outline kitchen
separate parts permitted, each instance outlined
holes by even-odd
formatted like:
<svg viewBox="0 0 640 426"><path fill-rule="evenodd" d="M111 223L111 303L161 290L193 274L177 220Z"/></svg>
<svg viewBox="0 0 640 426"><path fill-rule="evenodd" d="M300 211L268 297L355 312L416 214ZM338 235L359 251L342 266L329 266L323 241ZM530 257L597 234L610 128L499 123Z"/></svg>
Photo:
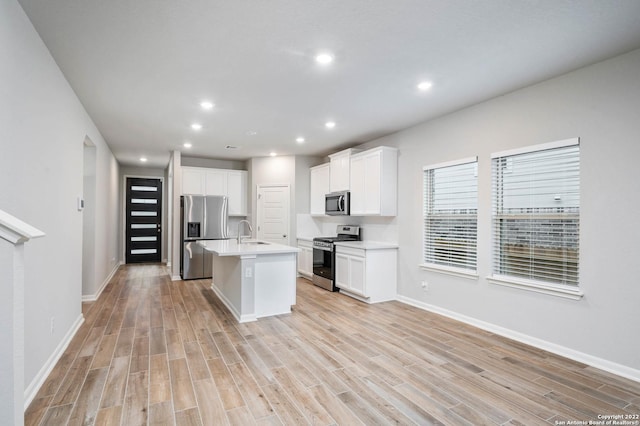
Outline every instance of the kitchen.
<svg viewBox="0 0 640 426"><path fill-rule="evenodd" d="M267 95L260 104L243 106L242 112L259 110L262 117L233 129L237 137L228 137L220 124L232 118L231 95L218 96L193 87L188 93L163 90L169 102L184 105L172 129L152 135L154 142L126 154L114 141L132 142L123 135L150 128L147 116L161 113L140 111L138 119L105 131L103 122L115 115L127 116L132 103L166 105L146 98L152 81L161 77L163 66L146 60L156 50L125 43L117 34L127 34L127 28L59 24L73 17L73 7L43 13L35 3L7 1L2 4L1 25L9 33L0 40L7 77L2 79L3 107L2 184L0 208L45 231L46 236L25 245L25 394L33 396L83 320L80 301L98 297L101 289L123 261L122 193L125 176L149 176L163 180L166 205L179 205L179 167L198 167L246 171L248 217L257 233L258 185L288 185L290 195L288 245L298 246L297 238L336 237L338 224L360 226L363 240L397 245L396 296L403 304L447 316L626 377L638 379L638 348L629 325L637 323L637 233L632 225L637 209L637 133L639 45L633 35L636 12L609 7L582 21L588 13L576 4L547 14L533 7L522 15L496 2L486 10L496 23L471 3L461 17L470 31L462 44L445 48L437 34L452 34L430 20L436 33L397 51L388 47L398 45L400 28L429 28L417 23L432 13L412 13L409 6L396 15L383 6L342 11L355 23L365 16L386 30L377 32L363 24L358 51L375 51L374 34L388 34L376 38L390 59L359 58L350 47L337 48L334 68L317 68L310 46L293 49L297 72L279 70L271 55L254 56L251 42L242 60L264 64L260 76L266 82L272 71L292 78L304 74L311 84L300 83L287 94L305 93L285 121L306 126L283 123L276 112L286 102L258 79L247 78L233 88L236 93L255 92ZM578 300L501 285L486 279L492 275L492 155L504 151L580 137L580 290L584 295ZM423 269L423 167L466 158L477 158L478 198L477 278L460 277ZM397 216L323 217L311 212L311 168L328 162L327 156L351 148L365 151L379 147L397 148ZM306 111L310 99L322 99L322 93L331 93L336 104L349 105L349 98L362 101L359 114L373 117L375 131L346 134L359 118L343 121L349 111ZM163 211L164 257L171 265L173 278L179 277L178 214ZM456 49L450 60L462 67L440 75L419 75L426 64L394 68L401 58L429 58ZM261 131L270 120L289 134L276 149L262 144L262 151L247 158L240 152L266 134ZM395 92L381 96L372 89L386 86L380 81L360 81L358 76L367 74L364 63L404 80L384 79L390 84L404 87L401 101ZM77 202L91 183L95 189L90 244L83 244L83 214ZM78 71L90 66L106 67L105 54L125 45L125 61L112 68L104 81L96 71ZM354 79L367 90L359 95L343 94L346 85L335 77L356 63L363 64ZM197 152L216 131L227 141L215 144L226 155L205 155ZM71 44L64 37L77 39L81 58L70 65L58 50ZM83 100L84 91L105 94L105 88L118 96L114 104ZM182 16L182 22L198 22L194 15L172 11L143 22L164 23L168 16ZM301 26L276 25L296 32L285 40L300 40L308 22L293 20ZM209 96L218 104L214 112L201 111L199 102ZM429 92L418 92L414 85L428 77L435 83ZM250 15L259 29L254 12L280 22L273 12L259 8ZM579 24L553 25L547 21L559 15ZM319 295L342 301L357 301L338 292ZM465 105L454 103L463 92L476 97ZM394 115L406 124L392 130L387 118ZM143 151L160 145L162 161ZM423 40L436 40L444 48L422 52L430 45ZM582 57L587 46L601 51L599 56ZM83 10L92 18L85 22L102 22L97 11ZM126 81L138 83L139 92L119 87ZM322 150L304 152L321 140L327 141ZM189 127L197 118L205 125L199 132ZM503 41L504 23L511 28L509 43ZM168 23L157 39L174 33ZM476 36L495 27L494 38ZM481 84L471 82L471 74L487 78ZM183 147L183 136L192 139L192 148ZM73 29L84 29L83 38L70 34ZM331 131L323 125L331 119L337 124ZM620 34L619 45L605 35ZM434 103L444 103L444 109L432 112ZM59 20L57 24L43 20L46 14ZM171 142L162 141L160 133L171 135ZM149 155L147 165L139 162L141 155ZM307 87L319 90L311 96L304 91ZM84 287L84 272L93 279ZM502 61L486 59L504 53ZM459 30L461 21L446 24ZM188 52L172 48L177 57ZM123 25L133 22L127 19L115 20ZM456 92L440 95L445 87ZM555 30L541 32L549 23ZM194 70L180 69L185 77ZM554 68L559 58L568 61ZM463 75L458 81L443 80ZM238 41L218 35L233 44Z"/></svg>

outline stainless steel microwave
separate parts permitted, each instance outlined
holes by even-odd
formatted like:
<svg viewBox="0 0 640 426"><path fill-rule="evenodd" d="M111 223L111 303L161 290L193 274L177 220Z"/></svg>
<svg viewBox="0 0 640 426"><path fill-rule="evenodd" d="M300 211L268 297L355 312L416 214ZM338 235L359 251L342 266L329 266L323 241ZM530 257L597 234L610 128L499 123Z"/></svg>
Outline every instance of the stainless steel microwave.
<svg viewBox="0 0 640 426"><path fill-rule="evenodd" d="M325 215L350 215L350 191L341 191L339 192L335 192L325 195Z"/></svg>

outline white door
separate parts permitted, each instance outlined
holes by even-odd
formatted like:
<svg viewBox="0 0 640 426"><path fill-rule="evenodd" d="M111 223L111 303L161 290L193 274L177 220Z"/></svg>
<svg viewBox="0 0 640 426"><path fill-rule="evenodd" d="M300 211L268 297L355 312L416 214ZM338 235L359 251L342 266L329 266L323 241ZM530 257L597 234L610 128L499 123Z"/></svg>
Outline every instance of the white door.
<svg viewBox="0 0 640 426"><path fill-rule="evenodd" d="M289 185L258 185L257 192L257 238L259 239L281 244L289 245L289 220L290 198L290 190Z"/></svg>

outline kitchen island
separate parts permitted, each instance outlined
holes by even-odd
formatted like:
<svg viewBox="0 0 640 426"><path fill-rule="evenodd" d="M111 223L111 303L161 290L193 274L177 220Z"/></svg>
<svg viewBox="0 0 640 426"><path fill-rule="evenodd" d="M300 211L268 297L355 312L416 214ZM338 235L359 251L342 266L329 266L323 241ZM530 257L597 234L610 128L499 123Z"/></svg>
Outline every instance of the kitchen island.
<svg viewBox="0 0 640 426"><path fill-rule="evenodd" d="M289 313L296 300L296 263L298 248L274 243L252 240L246 240L239 245L235 239L229 240L211 240L197 242L207 251L213 254L212 289L234 316L241 323L254 321L258 318Z"/></svg>

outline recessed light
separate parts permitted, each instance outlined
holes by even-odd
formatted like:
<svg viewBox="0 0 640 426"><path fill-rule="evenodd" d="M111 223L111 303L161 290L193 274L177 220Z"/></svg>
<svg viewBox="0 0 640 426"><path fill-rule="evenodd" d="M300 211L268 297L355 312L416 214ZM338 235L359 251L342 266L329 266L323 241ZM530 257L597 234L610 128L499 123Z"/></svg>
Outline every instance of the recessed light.
<svg viewBox="0 0 640 426"><path fill-rule="evenodd" d="M271 157L274 157L278 154L276 152L272 152L269 154Z"/></svg>
<svg viewBox="0 0 640 426"><path fill-rule="evenodd" d="M198 123L195 123L191 124L191 126L192 129L197 131L202 129L202 125Z"/></svg>
<svg viewBox="0 0 640 426"><path fill-rule="evenodd" d="M205 110L211 110L214 106L214 104L212 102L208 101L202 101L200 104L201 107Z"/></svg>
<svg viewBox="0 0 640 426"><path fill-rule="evenodd" d="M329 121L325 123L325 127L331 129L335 127L336 125L336 123L332 121Z"/></svg>
<svg viewBox="0 0 640 426"><path fill-rule="evenodd" d="M332 54L328 53L321 53L315 56L315 58L316 62L322 65L327 65L333 62L334 58Z"/></svg>
<svg viewBox="0 0 640 426"><path fill-rule="evenodd" d="M192 146L193 145L189 142L185 142L183 145L183 147L187 148L191 148Z"/></svg>
<svg viewBox="0 0 640 426"><path fill-rule="evenodd" d="M254 136L257 135L257 132L255 131L250 131L246 132L246 135L250 136Z"/></svg>
<svg viewBox="0 0 640 426"><path fill-rule="evenodd" d="M305 141L306 140L302 137L298 137L297 139L296 137L296 142L299 143L304 143Z"/></svg>
<svg viewBox="0 0 640 426"><path fill-rule="evenodd" d="M145 157L141 157L140 160L140 162L147 162L147 158Z"/></svg>
<svg viewBox="0 0 640 426"><path fill-rule="evenodd" d="M418 89L422 91L426 91L430 89L432 87L432 83L427 81L422 81L424 82L420 82L417 86Z"/></svg>

